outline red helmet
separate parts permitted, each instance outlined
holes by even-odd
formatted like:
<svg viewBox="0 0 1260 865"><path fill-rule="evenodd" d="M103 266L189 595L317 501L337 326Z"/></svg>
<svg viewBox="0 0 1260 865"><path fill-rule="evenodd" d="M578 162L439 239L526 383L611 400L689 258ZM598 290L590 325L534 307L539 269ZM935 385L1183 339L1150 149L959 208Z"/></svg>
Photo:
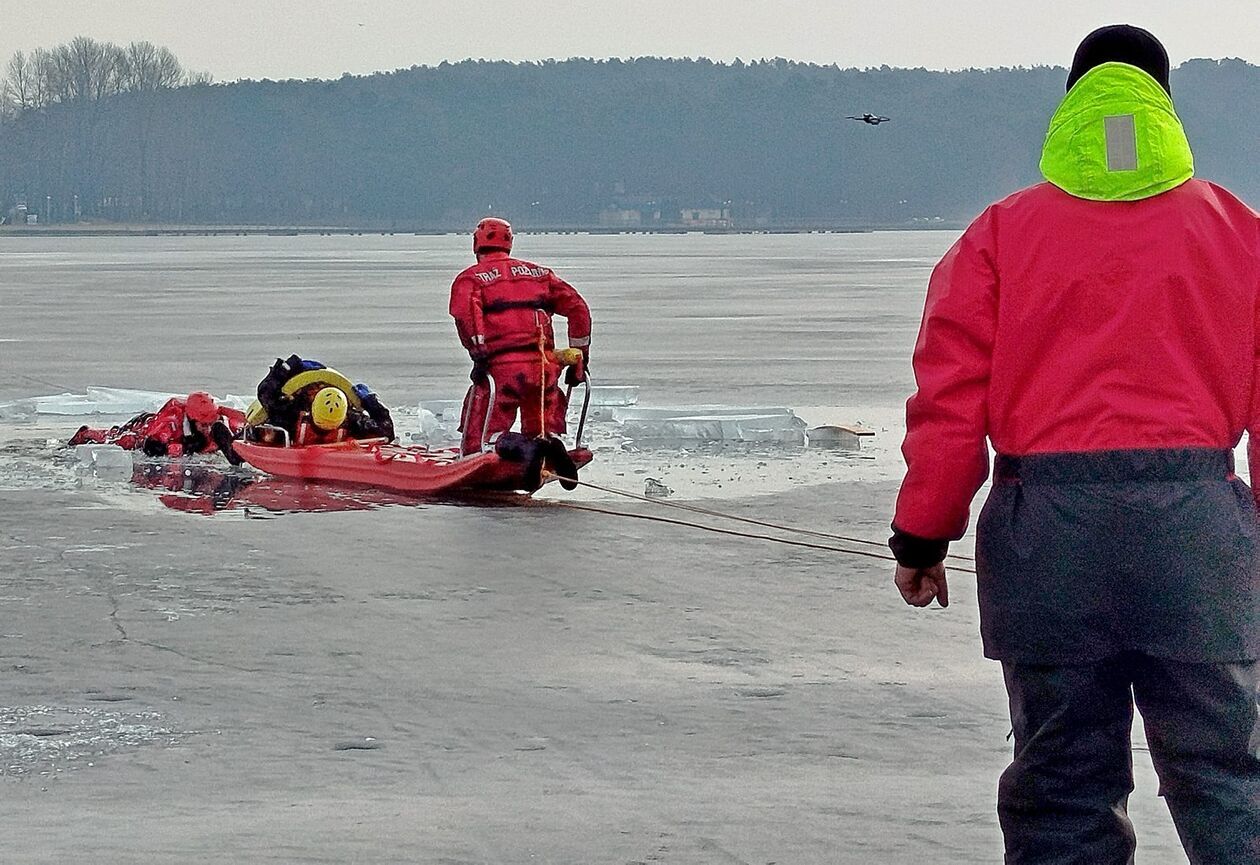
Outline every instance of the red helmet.
<svg viewBox="0 0 1260 865"><path fill-rule="evenodd" d="M491 217L483 219L478 223L473 236L473 250L475 254L491 251L511 252L513 240L513 233L511 225L505 220Z"/></svg>
<svg viewBox="0 0 1260 865"><path fill-rule="evenodd" d="M219 409L213 397L208 393L201 391L189 393L185 403L185 412L187 417L194 422L209 424L219 419Z"/></svg>

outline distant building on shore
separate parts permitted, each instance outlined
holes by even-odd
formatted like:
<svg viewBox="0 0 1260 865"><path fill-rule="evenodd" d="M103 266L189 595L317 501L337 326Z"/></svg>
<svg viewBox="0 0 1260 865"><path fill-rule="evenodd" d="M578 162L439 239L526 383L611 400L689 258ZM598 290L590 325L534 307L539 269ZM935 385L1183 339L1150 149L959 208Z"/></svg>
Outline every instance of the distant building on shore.
<svg viewBox="0 0 1260 865"><path fill-rule="evenodd" d="M25 196L15 196L13 205L6 212L0 213L0 224L7 225L22 225L35 224L38 220L37 214L30 213Z"/></svg>
<svg viewBox="0 0 1260 865"><path fill-rule="evenodd" d="M599 214L599 226L609 228L634 228L641 227L644 223L642 210L634 208L614 207L603 208Z"/></svg>
<svg viewBox="0 0 1260 865"><path fill-rule="evenodd" d="M606 206L601 209L598 216L599 226L606 228L623 228L628 229L657 227L662 224L662 207L656 197L640 195L625 195L623 191L615 195ZM624 190L623 185L617 184L617 190Z"/></svg>
<svg viewBox="0 0 1260 865"><path fill-rule="evenodd" d="M685 227L706 228L730 228L733 224L730 207L721 207L697 208L685 208L680 211L679 223Z"/></svg>

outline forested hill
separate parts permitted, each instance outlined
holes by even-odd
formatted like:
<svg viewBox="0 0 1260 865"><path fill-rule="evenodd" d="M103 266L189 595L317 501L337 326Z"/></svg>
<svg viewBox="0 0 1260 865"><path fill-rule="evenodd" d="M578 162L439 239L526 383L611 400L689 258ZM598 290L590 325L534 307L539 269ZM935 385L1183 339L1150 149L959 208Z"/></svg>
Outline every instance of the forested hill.
<svg viewBox="0 0 1260 865"><path fill-rule="evenodd" d="M905 224L970 219L986 202L1039 179L1036 162L1048 120L1063 92L1064 70L1053 68L944 72L884 68L860 71L778 61L725 65L706 61L641 59L520 64L474 61L335 80L203 84L73 101L20 112L0 124L0 217L20 196L43 221L69 221L77 204L82 218L131 221L314 225L370 225L425 228L461 227L487 211L505 215L522 226L666 225L688 219L739 226ZM1260 70L1240 61L1197 60L1173 71L1172 90L1195 151L1199 176L1222 182L1253 203L1260 203ZM876 127L844 118L868 111L890 119Z"/></svg>

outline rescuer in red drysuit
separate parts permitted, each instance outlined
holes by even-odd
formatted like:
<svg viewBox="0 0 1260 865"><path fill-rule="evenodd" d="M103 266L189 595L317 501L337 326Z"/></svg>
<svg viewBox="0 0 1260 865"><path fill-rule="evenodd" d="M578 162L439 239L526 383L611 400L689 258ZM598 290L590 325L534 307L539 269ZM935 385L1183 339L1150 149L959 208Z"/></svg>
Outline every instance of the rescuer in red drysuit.
<svg viewBox="0 0 1260 865"><path fill-rule="evenodd" d="M132 450L142 450L150 456L180 456L185 454L222 452L233 465L241 463L231 447L231 441L240 434L245 422L245 415L238 410L218 405L210 394L199 391L190 394L186 399L171 398L156 413L144 412L121 425L104 430L82 426L67 444L106 443Z"/></svg>
<svg viewBox="0 0 1260 865"><path fill-rule="evenodd" d="M1131 732L1135 707L1141 712L1152 764L1190 864L1260 863L1260 525L1253 496L1260 487L1260 216L1224 188L1194 176L1193 154L1172 102L1168 53L1151 33L1125 24L1091 32L1080 44L1041 153L1044 181L991 204L966 230L932 272L913 362L917 391L907 403L906 464L889 543L898 561L894 580L907 604L949 603L945 561L949 543L965 535L972 498L990 475L989 443L995 452L990 491L977 521L974 568L984 652L1003 664L1014 742L1013 759L997 786L1006 865L1132 864L1137 839L1125 807L1134 783ZM1247 431L1252 490L1234 472L1233 451ZM907 649L941 664L933 643L948 638L925 629Z"/></svg>
<svg viewBox="0 0 1260 865"><path fill-rule="evenodd" d="M285 386L298 374L326 368L322 363L293 354L286 359L278 358L257 388L258 401L267 414L267 423L284 428L301 445L300 423L304 413L310 421L316 398L328 385L324 382L317 382L291 394L285 393ZM380 401L379 397L364 383L353 385L352 392L359 404L345 402L346 415L324 431L345 425L340 436L320 437L317 444L348 437L355 439L383 438L392 441L395 436L394 424L390 412ZM313 432L308 428L306 431L308 438ZM343 401L350 395L342 392Z"/></svg>
<svg viewBox="0 0 1260 865"><path fill-rule="evenodd" d="M490 413L487 439L512 428L519 408L522 434L531 438L565 433L567 401L559 386L560 364L556 361L552 314L559 314L568 320L568 345L581 351L583 364L570 368L565 380L571 385L584 379L589 354L591 322L588 304L573 287L546 268L510 256L513 238L511 226L504 220L489 217L478 224L473 236L473 249L478 262L461 273L452 284L450 308L460 339L473 360L472 385L464 404L463 453L479 452L487 409ZM494 405L488 407L490 392L487 375L492 376L496 387Z"/></svg>

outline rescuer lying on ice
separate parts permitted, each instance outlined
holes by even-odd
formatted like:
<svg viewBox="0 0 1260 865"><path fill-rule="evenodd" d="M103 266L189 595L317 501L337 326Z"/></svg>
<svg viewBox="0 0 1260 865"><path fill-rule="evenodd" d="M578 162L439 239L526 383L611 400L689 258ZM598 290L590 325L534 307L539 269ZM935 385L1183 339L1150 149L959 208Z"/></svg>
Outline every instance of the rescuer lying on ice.
<svg viewBox="0 0 1260 865"><path fill-rule="evenodd" d="M569 346L581 352L581 362L570 366L565 380L571 385L584 380L589 361L591 322L588 304L573 287L546 268L510 256L513 239L511 226L503 219L491 218L481 220L473 234L473 250L478 262L458 275L451 288L450 310L461 341L473 360L472 385L464 405L462 452L468 455L482 451L484 428L488 442L511 429L519 412L522 435L530 440L566 433L567 398L559 386L561 364L557 361L552 316L557 313L567 319ZM493 376L496 390L492 406L488 376Z"/></svg>
<svg viewBox="0 0 1260 865"><path fill-rule="evenodd" d="M218 405L210 394L197 390L184 399L176 397L169 400L156 412L143 412L121 425L106 429L93 429L83 425L67 444L106 443L132 450L141 450L149 456L174 456L221 451L232 465L239 465L241 461L232 448L232 441L240 434L245 422L245 415L238 410Z"/></svg>
<svg viewBox="0 0 1260 865"><path fill-rule="evenodd" d="M293 354L287 359L278 358L257 389L258 400L266 412L268 423L287 429L295 445L324 444L350 439L382 438L392 441L395 434L394 425L389 411L365 384L347 385L358 404L347 395L346 391L325 381L317 381L288 394L285 387L299 374L326 369L323 364Z"/></svg>

